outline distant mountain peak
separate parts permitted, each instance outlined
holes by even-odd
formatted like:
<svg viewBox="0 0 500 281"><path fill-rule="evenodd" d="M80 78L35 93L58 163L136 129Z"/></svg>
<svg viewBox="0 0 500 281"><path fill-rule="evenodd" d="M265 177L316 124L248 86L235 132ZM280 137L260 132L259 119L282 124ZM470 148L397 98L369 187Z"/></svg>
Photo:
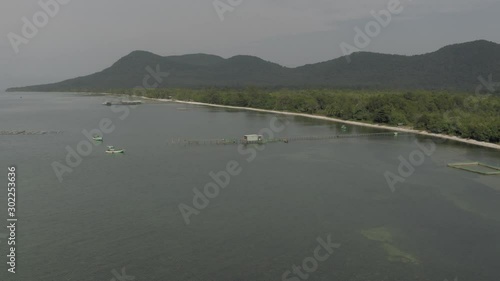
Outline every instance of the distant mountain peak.
<svg viewBox="0 0 500 281"><path fill-rule="evenodd" d="M500 47L500 45L494 42L485 40L475 40L477 41L472 41L463 43L459 43L453 44L440 48L437 52L445 50L462 49L484 48L496 48Z"/></svg>
<svg viewBox="0 0 500 281"><path fill-rule="evenodd" d="M8 89L12 91L65 91L106 90L112 88L131 88L142 85L146 67L159 68L172 74L158 87L209 87L213 86L232 87L257 86L274 87L340 87L392 89L437 89L470 90L476 89L479 82L477 78L491 76L500 81L500 45L486 40L478 40L470 42L450 45L428 54L409 56L362 52L352 54L350 63L343 57L320 63L311 64L294 68L289 68L249 55L239 55L226 59L218 56L200 53L175 56L162 56L146 51L139 50L131 52L103 71L89 75L51 84Z"/></svg>

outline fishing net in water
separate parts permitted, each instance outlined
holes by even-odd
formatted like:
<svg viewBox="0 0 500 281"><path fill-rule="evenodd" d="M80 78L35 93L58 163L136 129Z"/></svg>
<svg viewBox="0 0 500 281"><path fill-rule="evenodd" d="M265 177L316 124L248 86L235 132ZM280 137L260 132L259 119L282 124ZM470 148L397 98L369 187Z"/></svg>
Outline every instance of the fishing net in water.
<svg viewBox="0 0 500 281"><path fill-rule="evenodd" d="M454 163L448 164L448 166L454 168L463 170L480 174L485 175L500 175L500 167L497 167L482 163L477 162L473 162L471 163Z"/></svg>

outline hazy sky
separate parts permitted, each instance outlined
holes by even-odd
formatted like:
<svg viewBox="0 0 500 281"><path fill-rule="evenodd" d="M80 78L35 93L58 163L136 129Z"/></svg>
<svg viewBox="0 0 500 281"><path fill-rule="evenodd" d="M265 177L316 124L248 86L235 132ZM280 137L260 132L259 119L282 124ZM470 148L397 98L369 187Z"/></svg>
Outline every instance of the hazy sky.
<svg viewBox="0 0 500 281"><path fill-rule="evenodd" d="M211 0L57 0L66 4L60 4L59 11L48 18L47 25L43 25L43 13L39 1L48 2L56 0L2 0L0 12L0 62L0 88L58 81L99 71L109 66L118 59L137 49L146 50L162 55L175 55L191 53L208 53L228 57L239 54L253 55L288 66L294 66L328 60L342 55L340 45L342 41L354 46L355 26L363 29L373 18L370 12L386 9L390 0L217 0L221 3L241 3L224 14L222 22ZM500 0L401 0L402 13L393 15L389 24L380 31L363 50L386 53L407 54L419 54L433 51L448 44L484 39L500 43ZM31 22L37 13L40 26L32 38L23 38L26 43L19 43L19 53L15 53L9 39L9 33L23 36L23 16Z"/></svg>

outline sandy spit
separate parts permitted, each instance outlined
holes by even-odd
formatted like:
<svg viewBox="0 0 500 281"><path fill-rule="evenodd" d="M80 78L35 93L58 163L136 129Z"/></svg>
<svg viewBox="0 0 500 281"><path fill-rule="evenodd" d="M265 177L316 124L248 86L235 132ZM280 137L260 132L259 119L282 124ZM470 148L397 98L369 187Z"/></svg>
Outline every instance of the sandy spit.
<svg viewBox="0 0 500 281"><path fill-rule="evenodd" d="M318 115L300 113L281 111L270 110L246 107L229 106L204 103L199 102L185 101L166 99L157 99L145 97L140 98L164 102L172 102L186 104L205 106L234 109L270 113L293 116L299 116L303 117L336 122L346 124L375 128L383 129L401 132L411 133L445 139L451 140L468 144L491 148L500 150L500 145L492 143L479 141L471 139L466 139L455 136L433 133L407 128L395 127L383 125L366 123L354 121L350 121L334 118Z"/></svg>

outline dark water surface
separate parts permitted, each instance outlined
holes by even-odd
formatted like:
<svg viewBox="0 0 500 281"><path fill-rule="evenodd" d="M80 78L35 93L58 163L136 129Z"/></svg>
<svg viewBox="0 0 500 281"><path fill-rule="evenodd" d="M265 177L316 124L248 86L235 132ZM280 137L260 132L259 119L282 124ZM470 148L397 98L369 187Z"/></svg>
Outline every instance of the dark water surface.
<svg viewBox="0 0 500 281"><path fill-rule="evenodd" d="M342 245L307 275L307 280L454 280L500 280L500 176L483 176L446 167L448 163L478 161L500 166L500 151L446 141L438 141L434 152L392 192L384 176L387 171L398 175L399 156L406 158L420 150L415 141L429 145L424 138L413 136L391 136L268 144L264 147L246 147L242 155L236 145L183 146L169 143L173 139L184 138L193 139L236 138L270 127L271 119L278 117L278 125L285 123L287 128L276 136L339 135L341 124L309 119L178 104L144 104L134 109L122 120L123 114L100 104L107 98L60 93L0 93L0 130L62 131L62 134L0 136L0 176L4 191L0 192L0 214L7 219L7 166L16 165L18 169L16 275L7 272L7 240L0 235L0 250L4 261L0 271L0 280L131 280L282 280L283 273L312 256L319 239L331 235L331 240ZM55 160L65 165L66 147L76 148L85 138L81 131L98 128L102 118L109 118L115 128L111 134L104 134L104 144L94 148L71 173L65 173L60 183L51 165ZM208 173L223 171L231 160L238 163L242 173L230 178L230 183L186 224L178 207L180 203L193 206L193 188L202 189L213 180ZM126 155L106 155L105 144L126 148ZM375 129L349 126L347 133L382 132ZM124 269L129 279L114 276ZM303 280L292 272L287 278L291 280ZM256 152L255 159L248 161L251 150ZM6 227L1 227L0 234L7 234Z"/></svg>

